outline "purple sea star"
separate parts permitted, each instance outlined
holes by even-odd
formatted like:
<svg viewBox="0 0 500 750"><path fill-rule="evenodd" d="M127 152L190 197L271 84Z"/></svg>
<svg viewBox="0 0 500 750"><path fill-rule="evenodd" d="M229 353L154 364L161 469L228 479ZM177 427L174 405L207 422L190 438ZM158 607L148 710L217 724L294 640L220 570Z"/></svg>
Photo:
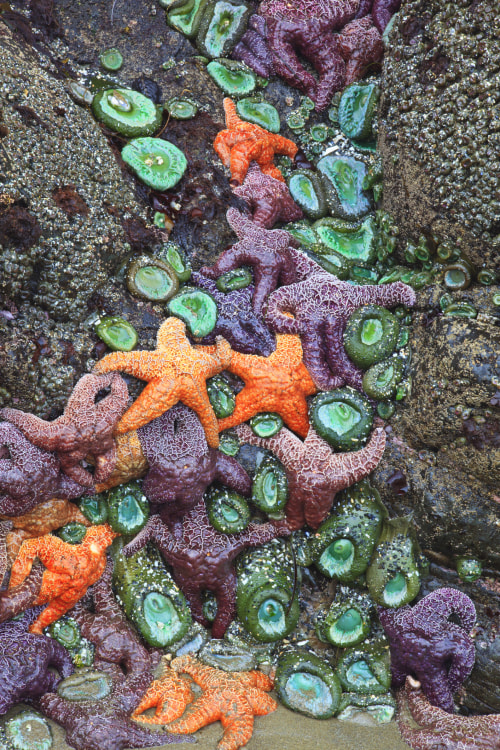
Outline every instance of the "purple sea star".
<svg viewBox="0 0 500 750"><path fill-rule="evenodd" d="M215 300L217 307L217 320L213 332L201 339L201 343L210 345L216 343L216 336L223 336L235 350L248 354L258 354L262 356L268 356L275 348L275 338L265 324L263 318L252 310L252 297L254 293L254 285L252 284L245 288L224 293L218 290L215 281L200 272L194 272L191 277L196 286L210 294Z"/></svg>
<svg viewBox="0 0 500 750"><path fill-rule="evenodd" d="M264 439L257 437L248 425L242 424L235 428L240 441L271 450L283 464L286 471L288 482L288 499L285 511L288 524L293 531L299 529L306 523L315 530L329 513L337 492L364 478L376 468L383 454L385 446L385 431L381 428L375 429L367 445L358 451L334 454L330 446L311 427L305 441L300 440L294 433L283 427L273 438Z"/></svg>
<svg viewBox="0 0 500 750"><path fill-rule="evenodd" d="M469 634L476 620L474 604L468 596L456 589L444 588L433 591L412 607L406 606L396 609L379 609L379 617L390 643L392 683L395 687L403 685L407 674L416 677L420 682L424 693L432 705L450 713L454 712L453 695L471 672L474 663L475 653L474 643ZM459 617L460 625L449 621L451 614Z"/></svg>
<svg viewBox="0 0 500 750"><path fill-rule="evenodd" d="M334 92L343 88L345 77L345 64L339 51L337 36L330 32L340 29L355 17L359 7L360 0L301 0L291 3L286 0L265 0L260 4L259 13L264 17L267 27L267 42L271 52L274 71L292 86L302 91L315 102L317 109L324 109L329 103ZM306 70L298 57L298 53L312 64L318 75L318 80Z"/></svg>
<svg viewBox="0 0 500 750"><path fill-rule="evenodd" d="M130 717L152 681L151 670L145 670L132 676L125 677L119 668L110 666L107 672L112 684L111 694L99 701L91 700L78 701L68 700L51 691L40 699L39 708L49 718L63 726L66 731L66 742L76 750L123 750L127 748L138 748L151 747L168 743L193 742L192 738L181 738L175 735L150 731L137 725Z"/></svg>
<svg viewBox="0 0 500 750"><path fill-rule="evenodd" d="M251 481L247 473L234 458L227 456L215 449L208 447L203 428L195 412L182 404L177 404L160 417L153 420L138 430L138 435L143 452L148 461L149 471L144 480L142 489L150 502L154 504L162 519L176 533L182 534L180 523L185 514L198 504L208 486L215 481L219 481L239 493L248 496L251 490Z"/></svg>
<svg viewBox="0 0 500 750"><path fill-rule="evenodd" d="M315 271L324 272L320 266L295 248L296 240L285 230L269 230L259 226L247 216L232 208L226 212L228 222L239 238L238 242L223 253L212 267L205 267L201 270L205 275L215 279L228 271L247 265L252 266L254 271L255 287L252 304L255 314L260 316L265 300L278 284L288 285L304 279Z"/></svg>
<svg viewBox="0 0 500 750"><path fill-rule="evenodd" d="M260 76L267 78L274 72L271 53L266 42L266 23L264 18L257 14L253 14L249 20L247 29L240 40L232 50L231 57L244 62Z"/></svg>
<svg viewBox="0 0 500 750"><path fill-rule="evenodd" d="M0 514L16 516L29 512L37 505L55 497L63 499L73 499L81 496L86 489L61 472L60 462L54 454L34 446L11 422L1 422L0 427Z"/></svg>
<svg viewBox="0 0 500 750"><path fill-rule="evenodd" d="M256 162L251 162L244 181L241 186L234 188L233 192L248 203L253 213L252 220L255 224L270 230L277 221L288 222L297 220L303 217L303 212L293 199L287 185L283 182L263 173Z"/></svg>
<svg viewBox="0 0 500 750"><path fill-rule="evenodd" d="M152 662L149 652L142 644L138 636L126 619L121 608L116 600L111 587L111 582L113 570L113 562L108 560L105 571L99 580L92 588L92 595L95 613L86 609L81 601L74 607L70 614L80 626L81 634L95 645L94 665L97 669L101 668L105 669L111 663L124 667L127 675L136 675L152 668Z"/></svg>
<svg viewBox="0 0 500 750"><path fill-rule="evenodd" d="M10 620L27 609L33 606L39 594L45 569L44 565L37 559L34 563L31 571L27 578L19 585L7 591L0 591L0 623Z"/></svg>
<svg viewBox="0 0 500 750"><path fill-rule="evenodd" d="M32 634L26 631L39 613L40 607L26 612L20 620L0 623L0 715L4 714L17 703L36 699L48 691L55 689L61 678L69 676L73 671L73 666L68 653L58 642L44 635ZM58 674L50 668L57 670Z"/></svg>
<svg viewBox="0 0 500 750"><path fill-rule="evenodd" d="M432 705L410 677L407 677L405 688L399 691L397 698L399 711L398 724L403 740L414 750L473 750L498 750L500 746L500 714L469 716L452 715ZM415 728L409 724L410 718L420 726Z"/></svg>
<svg viewBox="0 0 500 750"><path fill-rule="evenodd" d="M347 24L338 36L338 48L346 64L344 85L346 86L362 78L371 67L380 63L383 57L384 49L382 38L380 32L373 23L371 17L367 16Z"/></svg>
<svg viewBox="0 0 500 750"><path fill-rule="evenodd" d="M37 447L55 451L60 459L62 468L68 476L85 487L93 487L94 482L104 482L113 471L116 460L116 448L112 437L114 428L119 419L126 409L128 402L128 390L125 382L117 372L104 375L86 374L79 380L69 398L63 415L50 423L34 415L8 408L0 410L0 416L17 426L30 441ZM89 455L96 459L96 469L94 477L79 464ZM96 400L100 392L110 389L110 393L100 400Z"/></svg>
<svg viewBox="0 0 500 750"><path fill-rule="evenodd" d="M265 320L274 332L300 334L304 353L304 362L318 388L325 390L335 389L346 384L361 389L362 372L350 362L344 349L343 335L347 319L358 308L368 304L375 304L387 307L403 304L410 306L415 303L416 297L412 288L400 282L383 285L354 285L341 281L334 276L323 271L309 276L305 280L276 290L269 296Z"/></svg>
<svg viewBox="0 0 500 750"><path fill-rule="evenodd" d="M360 7L356 16L356 18L361 18L371 13L372 18L375 25L380 32L383 33L392 16L398 11L401 5L401 0L361 0Z"/></svg>
<svg viewBox="0 0 500 750"><path fill-rule="evenodd" d="M132 555L144 547L147 542L151 540L155 542L167 563L173 567L173 577L189 602L194 619L208 628L209 624L202 613L202 593L207 590L214 592L217 602L217 613L212 626L212 638L222 638L236 611L235 596L237 579L233 569L233 561L242 550L248 547L260 545L275 538L289 533L287 523L283 521L262 524L252 523L241 533L228 535L218 532L210 525L203 497L198 503L184 518L182 528L182 538L175 537L158 515L152 516L142 530L122 551L127 556Z"/></svg>

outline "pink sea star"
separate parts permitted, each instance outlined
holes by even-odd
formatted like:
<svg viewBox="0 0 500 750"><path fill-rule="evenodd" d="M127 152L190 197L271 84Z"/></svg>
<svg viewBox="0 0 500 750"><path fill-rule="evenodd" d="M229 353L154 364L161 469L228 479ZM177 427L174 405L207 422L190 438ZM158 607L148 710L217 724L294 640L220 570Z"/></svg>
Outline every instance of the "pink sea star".
<svg viewBox="0 0 500 750"><path fill-rule="evenodd" d="M367 445L358 451L346 453L333 453L330 445L311 428L305 440L301 440L289 430L283 428L272 438L264 439L257 437L247 424L240 424L236 429L240 441L271 450L283 464L287 474L289 496L285 511L289 527L293 530L299 529L306 523L315 530L328 514L333 504L335 493L364 478L376 468L383 454L385 446L385 431L381 428L376 429Z"/></svg>
<svg viewBox="0 0 500 750"><path fill-rule="evenodd" d="M362 372L350 362L344 350L343 335L347 320L354 310L368 304L375 304L388 307L404 304L410 306L415 303L416 297L412 288L399 281L391 284L358 286L342 281L324 271L310 275L302 281L276 290L269 295L265 320L275 332L300 334L304 352L304 362L318 388L329 390L348 384L361 389Z"/></svg>
<svg viewBox="0 0 500 750"><path fill-rule="evenodd" d="M300 219L303 215L302 211L293 199L286 184L268 175L263 174L257 163L251 162L243 184L232 191L247 202L253 212L252 219L254 223L270 230L277 221L288 222Z"/></svg>

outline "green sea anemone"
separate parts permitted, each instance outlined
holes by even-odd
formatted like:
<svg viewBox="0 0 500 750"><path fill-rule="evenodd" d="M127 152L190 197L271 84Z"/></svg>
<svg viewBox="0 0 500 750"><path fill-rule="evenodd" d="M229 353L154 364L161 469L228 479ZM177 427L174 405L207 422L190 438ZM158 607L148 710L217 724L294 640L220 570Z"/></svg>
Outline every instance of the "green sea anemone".
<svg viewBox="0 0 500 750"><path fill-rule="evenodd" d="M240 97L245 96L253 92L257 84L256 74L242 62L224 58L211 61L207 66L207 71L226 95L233 97Z"/></svg>
<svg viewBox="0 0 500 750"><path fill-rule="evenodd" d="M97 336L111 349L117 351L131 351L137 345L138 335L134 327L124 319L117 316L106 316L100 320L95 329Z"/></svg>
<svg viewBox="0 0 500 750"><path fill-rule="evenodd" d="M282 464L276 456L271 454L264 457L258 466L253 478L252 489L252 502L258 509L265 513L271 518L275 519L283 517L283 513L288 497L288 483L285 469Z"/></svg>
<svg viewBox="0 0 500 750"><path fill-rule="evenodd" d="M342 256L348 261L363 263L370 263L374 261L376 250L376 232L373 218L369 217L362 222L349 222L344 220L327 217L315 222L313 228L319 239L324 245Z"/></svg>
<svg viewBox="0 0 500 750"><path fill-rule="evenodd" d="M283 421L278 414L269 412L264 412L256 415L250 419L249 423L252 430L258 437L267 438L274 436L283 426Z"/></svg>
<svg viewBox="0 0 500 750"><path fill-rule="evenodd" d="M244 120L258 125L268 131L274 133L279 133L280 129L280 119L278 111L274 106L259 97L248 97L237 101L236 108L239 116Z"/></svg>
<svg viewBox="0 0 500 750"><path fill-rule="evenodd" d="M196 39L196 44L201 54L209 58L225 58L238 41L246 29L248 19L251 13L250 9L245 3L238 0L216 0L211 2L206 6L198 28Z"/></svg>
<svg viewBox="0 0 500 750"><path fill-rule="evenodd" d="M298 650L285 653L278 658L275 679L275 688L281 702L289 709L316 719L326 719L334 716L338 709L341 696L341 687L340 682L330 665L314 654L303 650Z"/></svg>
<svg viewBox="0 0 500 750"><path fill-rule="evenodd" d="M250 521L251 515L247 501L236 492L212 487L208 491L205 498L208 516L211 524L217 531L227 534L233 534L238 533L246 529Z"/></svg>
<svg viewBox="0 0 500 750"><path fill-rule="evenodd" d="M150 255L145 254L133 259L127 271L127 288L131 294L147 301L156 302L166 302L177 293L179 286L179 280L173 268L165 261Z"/></svg>
<svg viewBox="0 0 500 750"><path fill-rule="evenodd" d="M356 450L363 445L371 430L373 422L373 408L369 402L361 393L350 387L345 387L330 391L321 393L312 400L310 407L310 417L312 425L318 434L337 450L351 451Z"/></svg>
<svg viewBox="0 0 500 750"><path fill-rule="evenodd" d="M96 119L104 124L112 130L128 138L151 135L161 126L162 118L162 109L141 93L132 90L121 88L108 89L95 93L92 103L92 110Z"/></svg>
<svg viewBox="0 0 500 750"><path fill-rule="evenodd" d="M368 636L371 626L371 619L374 609L373 601L367 594L341 586L326 615L318 620L316 627L318 637L322 640L330 643L335 646L344 648L359 644Z"/></svg>
<svg viewBox="0 0 500 750"><path fill-rule="evenodd" d="M355 311L350 317L347 323L344 334L344 347L350 359L358 366L365 369L389 356L394 350L397 344L400 327L397 317L383 307L376 305L367 305Z"/></svg>
<svg viewBox="0 0 500 750"><path fill-rule="evenodd" d="M125 484L121 485L109 491L108 496L108 521L113 530L121 534L130 535L135 535L144 527L149 517L149 504L145 495L143 494L141 485L136 481L132 481Z"/></svg>
<svg viewBox="0 0 500 750"><path fill-rule="evenodd" d="M384 520L378 543L369 566L366 572L366 582L371 596L376 603L384 607L399 607L410 603L418 594L420 587L420 574L418 566L419 550L411 524L411 514L408 516Z"/></svg>
<svg viewBox="0 0 500 750"><path fill-rule="evenodd" d="M376 83L362 84L354 83L344 89L340 102L338 110L339 125L343 133L349 138L364 141L372 137L372 127L373 117L375 113L379 96L379 89Z"/></svg>
<svg viewBox="0 0 500 750"><path fill-rule="evenodd" d="M191 334L196 337L204 337L214 329L217 319L217 306L212 296L206 292L194 287L184 287L177 295L170 300L167 306L169 313L183 320Z"/></svg>
<svg viewBox="0 0 500 750"><path fill-rule="evenodd" d="M187 162L183 153L171 143L161 138L136 138L130 141L122 150L121 154L122 158L136 174L140 180L150 187L161 192L165 191L177 184L182 177L187 167Z"/></svg>
<svg viewBox="0 0 500 750"><path fill-rule="evenodd" d="M323 184L320 175L310 170L295 170L292 174L288 181L289 190L294 200L302 209L307 216L313 219L318 219L326 215L328 210Z"/></svg>
<svg viewBox="0 0 500 750"><path fill-rule="evenodd" d="M366 167L364 163L351 157L328 155L319 160L317 167L329 185L329 189L326 196L330 210L333 216L349 220L357 220L366 214L371 210L372 204L369 194L364 191L362 187L366 172Z"/></svg>
<svg viewBox="0 0 500 750"><path fill-rule="evenodd" d="M374 695L386 693L389 689L391 682L390 659L388 645L382 641L375 641L371 643L367 642L343 652L337 664L336 672L344 689L349 692Z"/></svg>
<svg viewBox="0 0 500 750"><path fill-rule="evenodd" d="M208 396L216 417L220 419L230 416L233 412L235 407L235 395L226 379L221 375L217 375L207 380L207 388Z"/></svg>

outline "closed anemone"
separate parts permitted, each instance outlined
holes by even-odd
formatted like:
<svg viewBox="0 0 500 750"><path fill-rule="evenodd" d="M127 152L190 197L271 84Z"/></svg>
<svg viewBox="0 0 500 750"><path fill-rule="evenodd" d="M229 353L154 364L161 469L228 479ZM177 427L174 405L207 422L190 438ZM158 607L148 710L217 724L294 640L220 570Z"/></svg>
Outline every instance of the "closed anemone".
<svg viewBox="0 0 500 750"><path fill-rule="evenodd" d="M179 281L174 269L166 261L147 255L142 255L138 258L135 258L130 265L127 274L127 287L131 294L147 301L156 302L166 302L178 291Z"/></svg>
<svg viewBox="0 0 500 750"><path fill-rule="evenodd" d="M399 607L410 603L418 593L420 588L420 574L418 564L419 550L411 524L411 515L403 517L385 520L381 532L376 548L366 572L366 580L369 592L375 602L381 606L390 607Z"/></svg>
<svg viewBox="0 0 500 750"><path fill-rule="evenodd" d="M235 407L235 395L226 379L218 375L207 380L207 391L210 402L217 418L221 419L231 415Z"/></svg>
<svg viewBox="0 0 500 750"><path fill-rule="evenodd" d="M386 693L390 687L391 679L389 651L385 642L373 641L351 648L343 652L337 665L337 674L344 689L355 693L376 695Z"/></svg>
<svg viewBox="0 0 500 750"><path fill-rule="evenodd" d="M349 138L364 141L372 137L372 124L378 100L379 92L377 84L359 84L355 83L347 87L344 91L341 98L338 110L339 125L344 134Z"/></svg>
<svg viewBox="0 0 500 750"><path fill-rule="evenodd" d="M302 209L307 216L314 219L318 219L326 215L328 209L323 186L320 175L310 170L295 170L288 181L289 190L294 200Z"/></svg>
<svg viewBox="0 0 500 750"><path fill-rule="evenodd" d="M248 19L251 12L245 3L234 0L218 0L214 2L210 2L206 7L200 22L196 38L196 44L201 54L209 58L224 58L240 39L246 29Z"/></svg>
<svg viewBox="0 0 500 750"><path fill-rule="evenodd" d="M328 217L315 222L313 228L321 242L327 247L342 256L349 261L361 263L371 263L375 258L376 247L375 240L375 225L371 216L362 222L352 222Z"/></svg>
<svg viewBox="0 0 500 750"><path fill-rule="evenodd" d="M149 504L146 497L142 491L141 485L137 481L133 481L115 488L108 493L108 515L109 523L115 532L128 535L137 534L145 525L149 517Z"/></svg>
<svg viewBox="0 0 500 750"><path fill-rule="evenodd" d="M266 438L274 436L283 426L283 421L279 415L275 413L267 412L258 414L250 419L250 426L253 432L259 437Z"/></svg>
<svg viewBox="0 0 500 750"><path fill-rule="evenodd" d="M260 463L253 477L252 490L252 502L258 509L264 512L271 518L281 518L288 498L288 483L285 469L279 460L274 455L268 455Z"/></svg>
<svg viewBox="0 0 500 750"><path fill-rule="evenodd" d="M342 587L337 594L324 618L320 619L317 624L317 631L319 638L341 648L356 645L365 639L370 632L373 603L367 594Z"/></svg>
<svg viewBox="0 0 500 750"><path fill-rule="evenodd" d="M207 493L206 498L206 504L208 516L211 524L218 531L225 534L238 533L244 530L249 524L251 515L250 510L246 501L242 496L235 492L224 489L211 488Z"/></svg>
<svg viewBox="0 0 500 750"><path fill-rule="evenodd" d="M319 160L317 166L319 171L324 177L328 184L327 199L332 215L343 219L356 220L368 213L373 205L368 193L363 190L362 186L367 171L364 163L351 157L340 157L332 155L328 155Z"/></svg>
<svg viewBox="0 0 500 750"><path fill-rule="evenodd" d="M41 716L31 711L23 711L5 721L5 733L9 746L13 750L50 750L53 743L52 731L47 721Z"/></svg>
<svg viewBox="0 0 500 750"><path fill-rule="evenodd" d="M281 702L289 709L313 718L324 719L334 716L338 708L341 694L341 685L331 666L314 654L300 650L284 653L278 660L275 679L275 688Z"/></svg>

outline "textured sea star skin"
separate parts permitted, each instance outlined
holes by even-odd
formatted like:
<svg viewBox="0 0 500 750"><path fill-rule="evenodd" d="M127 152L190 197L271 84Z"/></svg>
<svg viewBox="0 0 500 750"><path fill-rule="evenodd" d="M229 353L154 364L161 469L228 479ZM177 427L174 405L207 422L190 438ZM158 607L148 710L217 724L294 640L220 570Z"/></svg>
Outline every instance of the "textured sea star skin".
<svg viewBox="0 0 500 750"><path fill-rule="evenodd" d="M201 423L194 412L182 404L178 404L164 414L138 430L139 438L150 467L142 488L149 501L154 503L163 520L171 528L180 522L185 514L201 501L206 488L214 481L218 481L243 495L248 496L251 491L251 478L234 458L225 455L219 451L208 447Z"/></svg>
<svg viewBox="0 0 500 750"><path fill-rule="evenodd" d="M112 693L101 701L72 701L64 699L56 693L48 693L41 698L38 706L46 716L64 727L66 731L66 742L76 750L125 750L125 748L138 748L149 747L182 741L174 735L156 733L139 726L130 718L132 714L151 682L151 671L146 670L134 675L125 677L118 668L107 670L112 677ZM190 741L190 737L183 740Z"/></svg>
<svg viewBox="0 0 500 750"><path fill-rule="evenodd" d="M269 357L265 358L233 352L228 370L243 379L245 386L236 396L234 410L231 415L218 421L220 431L238 425L260 412L274 412L280 415L287 426L304 438L309 430L308 404L305 398L316 393L316 387L302 360L303 354L299 336L289 335L278 335L276 349Z"/></svg>
<svg viewBox="0 0 500 750"><path fill-rule="evenodd" d="M21 620L0 623L0 715L4 714L12 707L20 702L37 698L50 690L54 689L62 677L68 677L73 671L73 666L67 650L53 639L43 635L34 635L27 632L28 627L36 616L38 609L26 611ZM55 668L59 675L49 669L49 667Z"/></svg>
<svg viewBox="0 0 500 750"><path fill-rule="evenodd" d="M338 36L338 48L346 64L345 71L345 82L346 86L362 78L370 67L381 62L384 54L384 47L380 31L373 23L371 17L367 16L347 24Z"/></svg>
<svg viewBox="0 0 500 750"><path fill-rule="evenodd" d="M218 438L217 421L209 400L206 388L206 380L222 371L230 362L230 345L222 339L218 340L212 354L193 348L186 336L186 327L183 321L173 317L166 320L158 330L156 351L115 352L106 356L97 363L95 371L99 373L120 370L148 382L147 386L121 419L116 427L116 433L121 434L137 429L165 412L180 400L197 412L206 434L208 444L212 447L218 447Z"/></svg>
<svg viewBox="0 0 500 750"><path fill-rule="evenodd" d="M202 613L202 592L208 590L214 592L217 602L217 614L212 626L212 638L222 638L235 613L236 576L233 569L233 562L237 555L245 548L262 544L278 536L289 534L286 522L267 523L263 524L251 523L246 530L238 534L227 535L218 532L210 524L203 498L184 518L181 537L175 536L158 515L152 516L146 525L136 537L124 547L123 552L126 556L136 553L150 540L154 541L168 564L172 566L174 579L188 600L193 617L207 628L209 624Z"/></svg>
<svg viewBox="0 0 500 750"><path fill-rule="evenodd" d="M396 609L379 609L379 616L390 643L392 685L398 687L404 684L407 675L415 676L421 683L423 692L432 704L450 713L454 712L453 695L469 675L474 665L475 653L474 643L469 634L476 620L474 604L466 594L455 589L444 588L433 591L412 607L406 606ZM448 621L452 614L460 619L460 626Z"/></svg>
<svg viewBox="0 0 500 750"><path fill-rule="evenodd" d="M200 341L204 344L214 344L217 335L222 335L235 350L250 354L268 355L275 349L275 338L265 324L261 314L256 314L252 308L252 297L254 293L254 285L251 284L245 288L224 293L218 290L215 282L202 273L194 272L191 278L199 288L208 292L215 300L218 311L216 324L214 330Z"/></svg>
<svg viewBox="0 0 500 750"><path fill-rule="evenodd" d="M223 738L218 745L219 750L237 750L249 741L253 733L254 715L265 715L277 709L277 703L268 693L273 687L273 681L261 672L256 670L248 672L226 672L203 664L189 655L173 659L172 668L177 671L189 674L204 691L188 708L184 716L168 725L171 732L190 733L220 719L224 730Z"/></svg>
<svg viewBox="0 0 500 750"><path fill-rule="evenodd" d="M414 750L497 750L500 746L500 714L494 714L466 717L458 715L452 715L432 705L421 690L412 687L410 678L407 679L405 688L400 690L397 697L399 711L398 724L402 738ZM410 716L421 728L412 728L408 722Z"/></svg>
<svg viewBox="0 0 500 750"><path fill-rule="evenodd" d="M252 220L256 225L271 229L277 221L286 222L294 221L303 217L303 212L293 199L286 184L268 175L263 174L257 163L252 162L242 185L234 189L234 193L247 202L252 212Z"/></svg>
<svg viewBox="0 0 500 750"><path fill-rule="evenodd" d="M385 431L381 428L375 429L367 445L358 451L334 454L328 444L311 427L304 442L284 427L272 438L263 439L256 436L248 425L241 424L236 429L240 441L271 450L283 464L287 473L289 497L285 510L287 522L292 531L299 529L306 523L315 530L328 514L333 504L335 493L361 480L374 470L382 457L385 446Z"/></svg>
<svg viewBox="0 0 500 750"><path fill-rule="evenodd" d="M76 505L66 500L54 498L36 506L30 513L6 519L12 524L12 530L7 534L6 543L6 549L9 562L12 564L16 557L23 542L28 539L43 536L71 522L77 522L90 527L90 522L81 512Z"/></svg>
<svg viewBox="0 0 500 750"><path fill-rule="evenodd" d="M28 577L20 584L16 587L8 591L0 591L0 623L10 620L27 609L33 606L39 594L45 569L43 565L39 560L35 560L31 571Z"/></svg>
<svg viewBox="0 0 500 750"><path fill-rule="evenodd" d="M271 53L266 42L266 23L264 18L258 14L254 14L249 18L248 27L239 42L236 44L231 53L231 57L244 62L260 76L266 78L270 76L274 70Z"/></svg>
<svg viewBox="0 0 500 750"><path fill-rule="evenodd" d="M83 487L61 473L59 461L56 456L35 446L10 422L1 422L0 427L0 513L4 515L16 515L29 512L37 505L55 496L70 499L80 497L84 491Z"/></svg>
<svg viewBox="0 0 500 750"><path fill-rule="evenodd" d="M362 372L350 362L344 350L343 334L347 320L356 309L368 304L375 304L388 307L404 304L410 306L415 303L416 297L412 288L399 281L391 284L355 286L340 280L325 272L311 275L303 281L276 290L269 296L265 320L272 329L280 333L300 334L304 351L304 362L314 381L320 390L330 390L348 384L361 389Z"/></svg>
<svg viewBox="0 0 500 750"><path fill-rule="evenodd" d="M271 133L258 125L241 120L237 114L234 102L226 97L223 102L227 129L219 132L214 141L214 149L226 167L230 167L231 175L231 184L235 186L242 185L251 162L255 161L260 166L262 173L284 182L281 172L273 163L274 154L282 154L294 159L299 148L293 142L279 135Z"/></svg>
<svg viewBox="0 0 500 750"><path fill-rule="evenodd" d="M112 592L111 583L113 568L113 562L108 560L104 573L92 588L92 595L95 613L90 612L79 603L73 609L71 615L79 624L82 636L94 643L95 647L94 667L98 668L105 668L109 663L116 664L124 668L127 675L138 674L152 668L151 657L135 632L126 619Z"/></svg>
<svg viewBox="0 0 500 750"><path fill-rule="evenodd" d="M7 536L12 528L12 520L2 520L0 523L0 587L3 582L9 563L7 545Z"/></svg>
<svg viewBox="0 0 500 750"><path fill-rule="evenodd" d="M345 81L345 64L338 48L338 37L330 32L340 29L355 17L360 0L302 0L298 2L290 3L285 0L263 0L258 11L266 19L267 31L267 42L271 52L274 71L292 86L302 91L314 101L318 110L322 110L330 103L333 93L343 88ZM318 75L318 80L306 70L299 59L298 52L312 64Z"/></svg>
<svg viewBox="0 0 500 750"><path fill-rule="evenodd" d="M301 280L315 270L321 271L321 267L313 261L306 263L307 256L294 248L294 240L289 233L283 230L268 230L258 225L251 219L235 209L229 209L226 214L228 222L240 240L223 253L212 267L201 268L203 274L214 279L229 271L248 264L253 268L255 284L252 303L255 314L261 316L264 303L268 296L279 284L288 285Z"/></svg>
<svg viewBox="0 0 500 750"><path fill-rule="evenodd" d="M43 629L59 618L75 605L88 589L103 574L106 564L106 549L117 535L108 524L90 527L81 544L75 545L64 542L60 538L49 535L24 542L12 568L9 590L23 582L30 572L34 560L37 556L46 568L43 578L41 589L35 604L48 604L30 628L31 633L42 633Z"/></svg>
<svg viewBox="0 0 500 750"><path fill-rule="evenodd" d="M96 484L95 491L99 493L111 488L128 482L134 479L142 477L146 472L148 468L147 461L142 451L141 445L136 431L131 431L124 434L116 435L115 439L116 449L116 462L115 467L111 475L105 482Z"/></svg>
<svg viewBox="0 0 500 750"><path fill-rule="evenodd" d="M33 415L9 408L0 410L0 416L16 425L31 442L38 447L56 452L67 475L85 487L94 487L94 481L104 481L112 473L116 457L115 446L112 435L116 423L127 407L128 391L125 381L116 373L102 377L87 373L78 381L67 403L63 415L52 422L48 422ZM78 463L89 454L96 459L96 469L94 477ZM110 388L110 393L97 403L95 401L98 392Z"/></svg>
<svg viewBox="0 0 500 750"><path fill-rule="evenodd" d="M170 666L169 662L162 660L162 676L153 682L132 715L135 720L142 723L161 725L166 724L182 716L186 707L195 697L191 687L191 681L187 678L179 676ZM146 710L155 707L155 716L148 716L143 714Z"/></svg>
<svg viewBox="0 0 500 750"><path fill-rule="evenodd" d="M360 8L355 18L360 18L370 13L375 25L382 35L392 16L398 11L401 5L401 0L361 0Z"/></svg>

